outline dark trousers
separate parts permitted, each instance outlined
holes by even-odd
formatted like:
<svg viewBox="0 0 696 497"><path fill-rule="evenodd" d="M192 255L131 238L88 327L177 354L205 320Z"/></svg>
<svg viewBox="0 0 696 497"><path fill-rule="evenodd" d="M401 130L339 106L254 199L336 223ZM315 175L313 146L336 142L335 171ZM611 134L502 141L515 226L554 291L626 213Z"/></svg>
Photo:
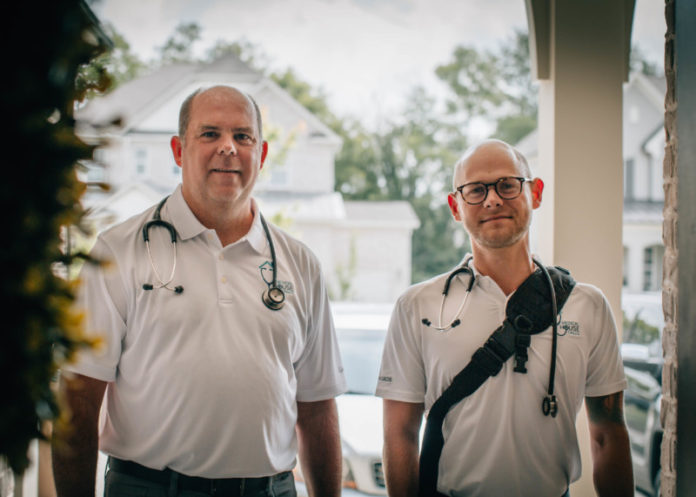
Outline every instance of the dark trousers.
<svg viewBox="0 0 696 497"><path fill-rule="evenodd" d="M258 479L245 479L251 483L246 485L244 479L224 480L207 480L210 484L200 485L198 481L193 487L188 484L190 479L173 471L167 471L166 478L149 478L145 475L128 471L118 471L125 468L109 467L106 472L104 497L202 497L206 496L225 497L293 497L297 496L292 473L289 472L269 478L263 485L258 485Z"/></svg>

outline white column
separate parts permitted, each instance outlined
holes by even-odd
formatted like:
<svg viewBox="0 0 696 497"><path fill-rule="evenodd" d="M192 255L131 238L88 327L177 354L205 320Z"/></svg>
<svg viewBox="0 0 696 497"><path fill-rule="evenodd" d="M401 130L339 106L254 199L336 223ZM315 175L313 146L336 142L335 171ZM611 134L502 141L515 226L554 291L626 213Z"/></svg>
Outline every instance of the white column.
<svg viewBox="0 0 696 497"><path fill-rule="evenodd" d="M537 249L543 261L567 267L577 280L599 286L609 300L620 328L621 324L620 300L622 281L622 210L623 205L622 156L622 84L625 80L627 55L634 1L574 0L557 0L543 1L527 0L531 36L536 42L535 53L541 79L539 101L539 164L537 173L546 183L542 207L537 212ZM583 408L577 423L583 460L583 476L571 489L571 496L581 497L594 495L587 423Z"/></svg>

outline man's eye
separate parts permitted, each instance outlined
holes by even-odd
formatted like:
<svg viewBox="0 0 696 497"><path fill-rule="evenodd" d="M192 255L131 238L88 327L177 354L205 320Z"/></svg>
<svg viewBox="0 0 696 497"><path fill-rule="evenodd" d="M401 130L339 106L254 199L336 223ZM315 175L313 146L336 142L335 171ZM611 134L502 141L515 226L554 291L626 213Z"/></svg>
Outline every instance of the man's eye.
<svg viewBox="0 0 696 497"><path fill-rule="evenodd" d="M253 137L245 133L238 133L236 134L235 135L235 139L240 142L243 143L252 143L255 141Z"/></svg>
<svg viewBox="0 0 696 497"><path fill-rule="evenodd" d="M475 196L484 194L486 188L482 185L471 185L465 190L465 194Z"/></svg>
<svg viewBox="0 0 696 497"><path fill-rule="evenodd" d="M201 137L208 138L214 138L218 136L217 132L213 131L205 131L201 133Z"/></svg>
<svg viewBox="0 0 696 497"><path fill-rule="evenodd" d="M517 189L517 182L514 180L507 179L505 180L500 182L498 187L501 191L506 192L511 192Z"/></svg>

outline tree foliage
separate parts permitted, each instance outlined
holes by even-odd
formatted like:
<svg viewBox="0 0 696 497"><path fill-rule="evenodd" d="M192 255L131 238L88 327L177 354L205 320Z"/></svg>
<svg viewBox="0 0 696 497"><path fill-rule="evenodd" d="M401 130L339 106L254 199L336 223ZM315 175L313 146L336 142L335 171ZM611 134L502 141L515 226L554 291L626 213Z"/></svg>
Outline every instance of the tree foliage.
<svg viewBox="0 0 696 497"><path fill-rule="evenodd" d="M8 214L5 223L6 237L0 262L5 269L1 285L4 305L3 342L0 352L0 374L3 379L3 408L0 412L0 456L5 457L13 470L21 474L28 464L28 447L31 440L41 437L41 421L53 419L59 410L51 389L51 382L59 366L86 342L82 338L79 315L71 308L74 296L72 283L56 275L55 270L71 260L61 253L61 227L79 223L82 215L79 201L85 187L76 178L76 161L91 158L92 149L77 138L74 132L73 107L93 85L106 88L105 73L93 75L91 82L82 79L76 87L78 69L102 51L88 10L80 0L56 0L41 5L41 15L36 16L36 5L14 1L6 5L6 13L11 21L3 32L5 47L30 35L32 40L19 50L7 50L5 62L12 70L12 77L6 79L2 96L3 108L11 125L5 131L9 144L5 163L13 170L2 183L2 210Z"/></svg>
<svg viewBox="0 0 696 497"><path fill-rule="evenodd" d="M528 35L518 30L510 39L496 48L489 50L479 50L473 47L460 46L455 48L450 61L437 67L436 74L450 89L451 94L447 101L448 111L462 127L476 118L482 118L492 122L495 130L492 136L514 144L536 128L537 110L537 89L531 75Z"/></svg>

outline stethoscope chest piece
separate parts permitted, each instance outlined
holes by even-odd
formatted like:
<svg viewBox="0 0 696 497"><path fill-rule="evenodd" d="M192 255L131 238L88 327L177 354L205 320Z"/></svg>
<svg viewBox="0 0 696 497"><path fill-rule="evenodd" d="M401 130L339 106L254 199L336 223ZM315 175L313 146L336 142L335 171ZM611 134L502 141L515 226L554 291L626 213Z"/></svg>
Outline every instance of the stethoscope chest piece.
<svg viewBox="0 0 696 497"><path fill-rule="evenodd" d="M269 309L274 310L279 310L283 307L285 300L285 294L282 289L276 286L272 286L263 292L262 297L263 302Z"/></svg>

